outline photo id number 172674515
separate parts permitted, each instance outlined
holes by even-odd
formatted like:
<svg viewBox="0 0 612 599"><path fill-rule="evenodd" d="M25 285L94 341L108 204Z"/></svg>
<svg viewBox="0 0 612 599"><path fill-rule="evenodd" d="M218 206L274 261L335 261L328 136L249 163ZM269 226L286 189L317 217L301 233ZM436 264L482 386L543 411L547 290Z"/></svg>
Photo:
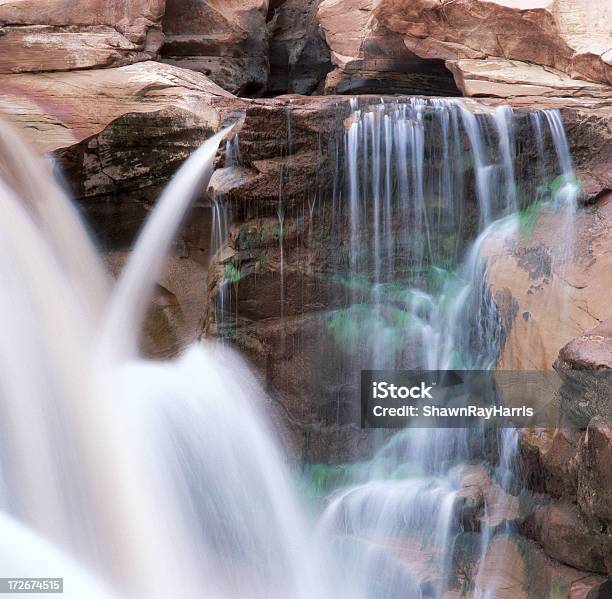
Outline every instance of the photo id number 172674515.
<svg viewBox="0 0 612 599"><path fill-rule="evenodd" d="M0 593L63 593L63 578L0 578Z"/></svg>

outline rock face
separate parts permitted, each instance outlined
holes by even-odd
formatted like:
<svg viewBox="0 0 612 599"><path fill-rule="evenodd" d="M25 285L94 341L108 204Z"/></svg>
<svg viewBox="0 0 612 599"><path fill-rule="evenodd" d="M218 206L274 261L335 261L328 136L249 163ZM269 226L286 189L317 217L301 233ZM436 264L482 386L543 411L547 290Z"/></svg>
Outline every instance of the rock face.
<svg viewBox="0 0 612 599"><path fill-rule="evenodd" d="M114 69L79 71L41 75L25 74L0 76L0 111L22 130L29 142L42 153L52 152L76 198L81 204L104 245L111 248L124 247L129 244L161 189L186 157L207 137L219 128L233 98L201 74L154 62L144 62Z"/></svg>
<svg viewBox="0 0 612 599"><path fill-rule="evenodd" d="M357 420L344 413L347 406L335 389L320 395L321 380L328 381L338 361L326 359L334 354L325 351L317 333L326 314L325 309L344 301L335 284L319 275L333 261L335 248L330 244L320 220L330 210L327 202L311 213L308 209L308 198L326 195L333 177L332 144L349 110L349 98L318 98L256 100L247 105L239 139L240 163L215 172L210 187L211 194L219 196L231 207L233 224L226 243L214 261L209 272L209 313L204 333L228 337L253 360L264 378L266 386L286 416L293 433L293 441L303 458L314 461L332 461L351 452L367 440L349 423ZM282 188L283 231L279 229L278 199Z"/></svg>
<svg viewBox="0 0 612 599"><path fill-rule="evenodd" d="M283 0L282 2L272 3L268 14L270 76L266 95L271 96L287 93L308 94L320 94L326 75L332 69L330 52L320 31L317 16L318 7L322 0Z"/></svg>
<svg viewBox="0 0 612 599"><path fill-rule="evenodd" d="M8 0L0 5L0 73L45 72L115 67L156 58L160 52L164 62L203 73L220 86L237 95L254 97L287 93L389 93L512 97L519 96L610 97L612 78L611 10L606 2L597 7L588 0L415 0L166 0L114 0L105 3L100 0L52 0L43 4L30 0Z"/></svg>
<svg viewBox="0 0 612 599"><path fill-rule="evenodd" d="M595 4L587 0L568 2L561 0L380 0L374 10L375 17L390 30L401 34L407 49L424 58L446 60L449 66L463 60L504 59L554 68L572 78L612 84L612 62L610 25L612 10L609 3ZM496 73L492 71L487 77L496 82Z"/></svg>
<svg viewBox="0 0 612 599"><path fill-rule="evenodd" d="M166 41L161 52L164 62L201 72L226 90L241 96L262 96L266 87L268 75L268 38L266 24L268 0L241 0L230 2L226 0L167 0L163 26Z"/></svg>
<svg viewBox="0 0 612 599"><path fill-rule="evenodd" d="M596 417L589 423L580 458L582 466L579 471L578 480L578 504L585 513L593 517L612 522L612 481L612 470L609 466L612 462L612 420L608 415L608 418Z"/></svg>
<svg viewBox="0 0 612 599"><path fill-rule="evenodd" d="M324 0L320 5L318 17L330 49L335 70L328 76L325 88L328 93L433 93L439 95L491 96L508 97L533 96L611 97L612 67L610 20L612 16L608 8L599 9L587 0L568 2L561 0L484 1L480 0Z"/></svg>
<svg viewBox="0 0 612 599"><path fill-rule="evenodd" d="M64 71L77 69L115 67L154 58L162 44L161 21L164 10L164 0L50 0L43 2L35 0L6 0L0 4L0 73Z"/></svg>
<svg viewBox="0 0 612 599"><path fill-rule="evenodd" d="M611 285L612 259L609 249L609 232L612 225L612 196L602 198L592 207L580 210L578 214L570 219L571 228L563 237L558 234L567 223L561 214L542 213L532 232L523 236L520 231L503 240L491 239L484 251L488 258L488 279L493 297L506 324L506 337L500 360L500 367L512 370L550 370L561 348L572 339L581 335L612 315L608 294ZM567 248L568 239L575 242L574 251L568 255Z"/></svg>
<svg viewBox="0 0 612 599"><path fill-rule="evenodd" d="M564 73L553 68L519 61L495 58L486 59L465 59L453 61L446 61L446 65L454 75L457 86L465 96L492 96L507 97L520 96L555 97L563 96L612 98L612 88L606 84L600 84L572 78Z"/></svg>
<svg viewBox="0 0 612 599"><path fill-rule="evenodd" d="M0 75L0 111L25 132L28 141L42 153L73 145L101 131L114 120L123 115L133 113L156 112L164 108L183 109L195 114L201 111L203 119L207 117L207 99L212 98L230 98L229 94L199 74L154 62L146 62L119 68L97 71L91 70L63 73L52 73L41 76L32 74L10 75ZM208 117L214 121L214 115L208 111Z"/></svg>
<svg viewBox="0 0 612 599"><path fill-rule="evenodd" d="M325 93L388 93L450 95L458 95L451 73L446 69L442 60L423 59L404 45L402 36L390 30L378 20L373 12L375 0L323 0L319 6L318 19L331 52L331 61L335 68L326 78Z"/></svg>
<svg viewBox="0 0 612 599"><path fill-rule="evenodd" d="M254 360L291 421L299 431L299 445L312 460L317 455L333 461L334 453L326 445L341 428L354 422L350 398L354 391L349 384L340 384L331 374L343 370L337 348L327 347L318 331L328 325L331 310L347 307L347 290L333 281L329 274L343 255L342 240L330 241L329 217L333 203L334 168L338 151L342 152L344 120L350 111L348 98L328 96L324 98L281 98L274 100L257 100L246 105L245 118L239 136L240 161L217 171L211 182L211 193L224 197L232 209L233 227L229 230L228 242L209 274L209 295L211 302L219 300L222 280L233 281L226 289L223 327L219 328L219 314L210 313L205 332L229 336ZM599 131L604 139L606 118L588 103L568 108L568 133L571 148L608 143L597 137ZM585 227L594 238L589 255L602 256L600 264L592 266L600 276L607 276L606 224L599 221L596 213L585 211ZM606 152L588 155L585 150L584 155L577 151L576 167L581 177L590 176L607 157ZM547 363L550 370L560 347L577 333L572 329L567 336L549 345ZM594 278L592 292L605 312L607 308L604 280ZM468 101L475 110L496 106L499 101ZM524 322L522 314L510 310L509 323ZM283 232L279 224L279 198L282 193ZM583 315L585 331L596 321ZM584 122L591 122L592 132L585 138ZM508 347L522 339L515 340L509 331ZM555 222L549 222L550 233L556 230ZM519 280L514 272L509 284ZM509 291L509 307L515 304ZM380 97L371 97L372 102L380 102ZM323 430L328 436L321 443ZM501 246L504 256L508 248Z"/></svg>

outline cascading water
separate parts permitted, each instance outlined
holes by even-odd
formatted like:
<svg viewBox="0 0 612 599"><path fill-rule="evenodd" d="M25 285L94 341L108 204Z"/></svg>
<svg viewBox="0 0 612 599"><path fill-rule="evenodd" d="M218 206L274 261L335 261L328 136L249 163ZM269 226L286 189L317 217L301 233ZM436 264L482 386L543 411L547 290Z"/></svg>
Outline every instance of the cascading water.
<svg viewBox="0 0 612 599"><path fill-rule="evenodd" d="M210 139L191 157L170 184L134 250L133 257L103 309L97 312L88 304L100 299L92 282L105 279L97 260L90 260L89 271L73 267L76 255L84 261L90 254L87 238L74 215L66 216L65 198L44 172L44 166L20 148L50 202L45 213L62 215L57 220L35 221L37 214L17 193L20 187L14 182L0 184L0 199L5 217L0 232L2 277L5 282L3 324L12 342L2 344L0 353L2 446L0 454L2 525L0 546L1 576L63 575L65 595L72 597L246 597L326 597L325 583L316 577L301 516L287 472L259 410L265 399L245 364L230 350L208 344L192 349L174 363L141 362L134 354L140 321L171 239L193 195L207 180L222 133ZM73 231L71 253L55 242L68 227Z"/></svg>
<svg viewBox="0 0 612 599"><path fill-rule="evenodd" d="M461 528L456 507L470 460L483 457L484 434L476 429L406 429L385 440L372 459L355 467L351 476L328 497L314 534L308 534L308 525L285 465L260 410L267 400L242 360L227 348L207 343L166 364L141 361L135 352L138 327L168 244L193 194L207 178L221 134L208 141L178 173L161 200L116 288L109 294L102 267L60 191L41 174L40 189L51 191L44 218L30 193L1 171L0 267L5 285L1 315L11 343L0 346L1 415L0 478L0 576L28 576L41 572L41 563L65 579L65 593L72 597L210 597L214 599L352 599L440 597L456 585L452 554ZM505 239L519 226L513 212L531 204L547 168L536 160L534 189L516 184L522 167L515 152L517 119L509 108L475 116L458 102L416 99L360 107L354 100L343 143L345 164L334 176L332 240L347 240L332 275L348 289L349 305L324 314L323 324L348 364L344 372L355 379L361 368L483 369L495 366L502 331L486 285L486 264L480 253L483 243L495 236ZM544 158L549 137L556 150L562 178L549 202L570 221L576 195L567 145L558 113L529 116L539 158ZM509 490L517 435L501 434L497 478L500 488ZM484 520L477 560L480 564L496 537L510 529ZM215 250L227 237L227 208L215 199ZM474 597L495 597L495 587L479 567L474 580ZM228 162L240 161L237 141L228 143ZM44 168L28 155L31 172L42 173Z"/></svg>
<svg viewBox="0 0 612 599"><path fill-rule="evenodd" d="M407 103L378 104L361 108L354 102L346 136L346 201L340 204L348 209L344 222L348 228L349 271L338 274L352 286L351 305L331 315L331 332L345 352L351 374L357 380L360 369L489 369L496 366L503 332L486 284L486 262L481 253L484 243L503 243L516 236L520 226L517 210L541 199L533 188L518 185L516 152L515 130L518 125L510 107L500 107L491 113L476 115L455 101L413 99ZM373 597L440 597L455 583L451 564L461 527L456 506L464 464L484 455L485 430L447 429L409 429L395 434L357 474L351 484L350 476L328 504L320 524L322 538L337 537L335 556L342 563L358 564L354 592L360 590ZM550 208L564 214L565 221L571 228L576 192L565 136L558 112L546 112L543 116L557 155L563 181L547 200ZM510 532L510 524L498 521L516 499L500 491L494 507L485 503L479 553L473 558L483 564L497 535ZM508 430L498 437L501 489L508 488L516 447L516 431ZM498 583L482 565L471 582L475 598L495 597ZM540 158L544 155L544 128L541 115L532 118ZM544 173L547 167L536 161L529 172ZM477 201L472 207L469 198L475 196Z"/></svg>
<svg viewBox="0 0 612 599"><path fill-rule="evenodd" d="M322 326L332 341L332 349L321 358L322 363L332 355L342 380L333 382L339 386L358 382L361 369L492 369L497 362L503 331L486 283L487 264L481 253L487 243L513 243L523 234L521 221L537 210L551 211L562 219L565 238L570 240L577 191L559 112L516 114L507 106L476 114L457 101L413 99L362 106L354 99L342 141L331 143L337 163L333 181L330 239L337 249L333 278L347 290L348 306L324 313ZM453 562L462 527L457 511L463 476L470 472L469 461L485 457L484 430L444 429L403 430L384 443L372 460L350 470L337 492L332 494L318 526L317 545L333 573L326 577L355 597L440 597L457 583ZM477 567L469 584L476 598L494 598L500 581L489 572L492 565L504 559L502 538L513 527L504 519L517 500L509 492L517 437L512 430L498 434L498 492L486 499L477 552L471 556ZM518 138L536 151L518 152ZM549 160L549 147L555 148L556 160ZM337 149L344 146L343 161ZM322 229L328 226L322 213Z"/></svg>

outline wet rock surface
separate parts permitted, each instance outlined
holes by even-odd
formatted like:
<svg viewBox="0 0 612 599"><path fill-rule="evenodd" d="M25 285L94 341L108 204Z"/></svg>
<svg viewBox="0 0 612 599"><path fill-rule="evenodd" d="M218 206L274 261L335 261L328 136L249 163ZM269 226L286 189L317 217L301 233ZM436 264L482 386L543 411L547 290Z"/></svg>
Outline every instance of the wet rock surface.
<svg viewBox="0 0 612 599"><path fill-rule="evenodd" d="M520 229L505 240L491 238L483 251L489 260L488 279L492 294L498 303L502 317L506 319L506 337L499 363L504 369L527 370L551 370L562 347L573 339L582 335L612 315L607 297L612 269L609 248L609 233L612 215L610 197L603 197L593 205L581 209L572 220L574 246L567 249L574 256L558 259L565 254L569 237L560 237L558 231L563 229L563 216L543 212L529 235L523 235ZM558 315L562 305L567 317L560 321ZM551 257L557 255L556 259L551 263Z"/></svg>
<svg viewBox="0 0 612 599"><path fill-rule="evenodd" d="M202 298L205 294L208 257L208 245L207 240L195 251L181 255L175 254L168 257L162 274L157 283L153 299L144 323L141 344L141 349L146 356L158 359L174 357L193 343L196 339L199 324L204 316L205 308ZM116 279L120 275L131 253L115 251L107 254L106 259L110 271ZM201 214L199 219L200 223L205 217Z"/></svg>
<svg viewBox="0 0 612 599"><path fill-rule="evenodd" d="M324 387L326 367L339 368L331 346L327 351L314 331L333 316L330 311L347 306L349 299L346 290L331 281L329 275L342 253L341 240L331 241L329 223L336 162L344 152L335 135L344 131L344 120L350 111L348 98L330 96L314 99L293 97L253 101L246 106L244 123L239 135L241 162L217 171L211 182L210 193L225 198L232 210L234 226L230 233L228 247L221 252L222 260L209 273L209 299L217 298L223 278L229 270L236 275L236 290L227 291L232 297L226 307L226 318L238 327L231 335L259 365L271 389L281 390L282 402L299 422L333 422L348 408L351 386L330 386L331 392L323 395L318 391ZM588 295L589 308L593 310L600 305L602 313L608 309L604 291L607 259L605 202L586 210L581 218L592 239L588 244L586 261L603 277L587 277L594 287L579 291ZM513 254L510 259L535 290L551 273L546 261L547 253L537 241L533 251ZM536 308L520 304L509 284L493 290L507 293L512 311L507 315L509 348L517 340L526 341L524 334L512 333L522 325L529 327L537 316ZM597 111L575 105L568 109L570 145L585 144L579 122L595 118L606 121ZM544 340L551 345L542 355L550 369L564 339L556 343L547 336ZM581 178L597 168L584 156L576 162ZM304 380L319 380L316 388L304 390L302 378L293 374L301 368L310 373ZM216 323L217 316L211 313L207 326L208 333L219 333ZM474 110L486 110L497 103L485 101L473 105ZM278 209L281 192L284 230L281 237ZM303 362L309 351L320 358L306 366ZM577 307L587 327L595 321ZM556 224L550 221L546 230L553 234ZM511 271L512 284L521 279ZM542 303L538 295L533 301L535 307ZM596 160L607 160L605 154Z"/></svg>
<svg viewBox="0 0 612 599"><path fill-rule="evenodd" d="M0 110L25 133L26 139L41 152L51 152L66 184L83 209L99 240L109 249L128 247L162 188L184 160L213 132L220 128L225 118L240 102L201 74L149 61L115 69L93 70L37 75L0 75Z"/></svg>
<svg viewBox="0 0 612 599"><path fill-rule="evenodd" d="M609 528L612 521L612 494L610 490L612 486L612 417L597 417L592 419L588 426L583 444L581 448L577 493L578 504L584 513L607 522Z"/></svg>
<svg viewBox="0 0 612 599"><path fill-rule="evenodd" d="M551 502L536 507L523 521L520 526L521 532L528 537L539 542L547 555L566 564L579 569L604 574L608 571L606 562L612 550L612 539L605 528L600 530L597 522L590 519L583 514L576 505L563 502Z"/></svg>

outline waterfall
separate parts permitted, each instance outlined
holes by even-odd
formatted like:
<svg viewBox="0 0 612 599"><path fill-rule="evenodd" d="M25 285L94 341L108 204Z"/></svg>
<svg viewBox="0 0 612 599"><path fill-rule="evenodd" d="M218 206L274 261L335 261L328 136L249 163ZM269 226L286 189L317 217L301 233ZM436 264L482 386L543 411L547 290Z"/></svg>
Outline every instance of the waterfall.
<svg viewBox="0 0 612 599"><path fill-rule="evenodd" d="M346 136L346 219L350 226L348 271L338 275L340 279L358 281L360 296L352 295L351 306L332 313L330 329L339 350L345 352L348 369L355 378L361 369L492 369L497 363L503 332L486 280L487 264L481 253L484 243L506 243L518 235L517 210L542 199L527 186L519 187L515 143L517 127L533 134L537 153L519 176L550 177L551 183L560 173L547 170L544 139L552 140L562 181L549 200L566 212L566 222L571 229L576 193L567 144L558 111L516 116L508 106L476 115L456 101L412 99L364 106L355 102ZM319 525L320 542L329 550L331 537L335 539L332 559L351 564L360 572L352 592L374 597L420 597L424 588L432 597L441 597L453 582L452 563L455 541L462 531L455 509L464 465L479 455L482 460L483 429L406 429L397 433L331 497ZM517 499L502 490L494 506L486 504L474 582L476 595L483 599L495 596L495 583L484 569L485 558L502 534L512 531L507 523L501 527L486 522ZM508 430L499 437L500 489L509 487L517 444L516 431ZM378 198L384 189L383 219ZM339 334L341 322L349 334ZM384 152L379 149L379 140L383 140Z"/></svg>
<svg viewBox="0 0 612 599"><path fill-rule="evenodd" d="M137 341L144 312L171 241L194 195L206 185L223 132L202 144L170 182L148 222L119 281L111 289L100 260L72 208L49 177L47 168L23 149L30 172L13 179L0 167L0 273L4 282L0 319L7 341L0 345L0 575L31 575L45 565L64 578L67 597L270 599L354 599L443 597L459 585L453 563L463 529L459 514L463 481L485 457L485 432L480 429L406 429L381 439L374 452L322 498L319 513L312 515L305 509L265 414L270 402L245 362L233 350L213 342L200 343L168 363L147 361L138 356ZM457 101L414 98L363 105L353 99L346 131L333 141L337 167L333 181L330 238L339 248L332 278L348 301L322 313L321 322L335 358L345 361L340 375L356 380L362 368L489 369L496 366L503 332L486 282L487 266L481 250L486 241L510 239L518 230L516 211L544 198L517 183L527 177L561 176L545 199L570 228L578 195L560 115L552 110L529 116L504 108L475 115ZM493 522L492 513L501 503L513 504L512 485L517 436L511 431L498 435L496 471L480 470L495 490L497 503L485 496L473 584L477 597L493 597L496 589L484 570L492 546L513 528L510 522ZM221 198L213 199L213 247L218 252L228 237L229 215ZM516 138L532 131L536 155L529 165L518 164ZM38 174L36 191L48 191L49 205L38 203L26 176ZM285 199L281 188L277 204L282 252ZM228 164L240 161L239 144L231 140L226 147ZM549 173L545 161L549 139L556 151L555 173ZM291 117L288 110L289 154L292 149ZM323 348L313 359L328 359Z"/></svg>
<svg viewBox="0 0 612 599"><path fill-rule="evenodd" d="M0 344L1 415L0 574L4 576L64 575L64 594L69 597L214 597L309 598L329 596L310 552L305 523L288 473L261 411L267 400L246 364L231 350L212 344L201 344L170 363L145 362L134 353L142 314L171 239L196 190L204 188L222 132L205 143L182 167L163 194L103 312L107 316L97 321L87 303L94 283L93 274L73 270L71 258L58 251L54 239L69 225L77 228L71 249L75 256L86 257L90 242L74 215L45 223L38 222L35 210L17 195L18 187L0 181L0 197L4 218L0 226L1 270L5 288L1 318L10 343ZM27 154L51 200L58 196L42 164Z"/></svg>

